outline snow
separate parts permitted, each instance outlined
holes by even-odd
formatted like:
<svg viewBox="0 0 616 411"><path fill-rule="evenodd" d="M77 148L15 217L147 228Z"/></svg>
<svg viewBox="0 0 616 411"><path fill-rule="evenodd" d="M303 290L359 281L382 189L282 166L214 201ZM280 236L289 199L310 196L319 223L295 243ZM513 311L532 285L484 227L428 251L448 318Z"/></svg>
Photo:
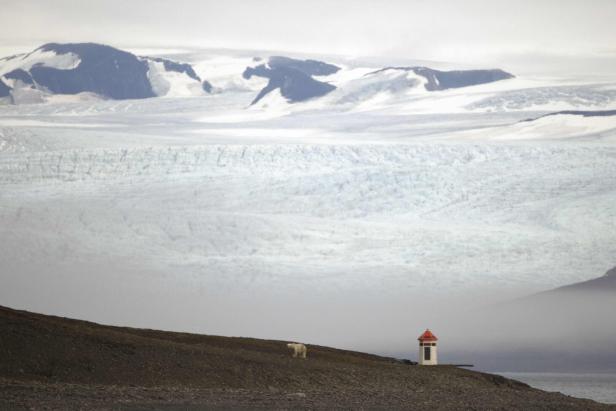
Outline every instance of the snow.
<svg viewBox="0 0 616 411"><path fill-rule="evenodd" d="M549 111L573 110L583 108L589 110L611 109L616 108L616 89L613 85L607 86L600 84L586 84L584 85L559 85L543 86L537 85L536 87L510 90L487 97L468 105L469 109L490 110L497 110L501 111L510 110Z"/></svg>
<svg viewBox="0 0 616 411"><path fill-rule="evenodd" d="M28 72L33 65L41 64L47 67L65 70L75 69L81 62L80 58L76 55L72 53L58 54L53 51L43 51L38 49L30 53L26 54L21 57L5 60L0 62L0 74L4 74L20 68Z"/></svg>
<svg viewBox="0 0 616 411"><path fill-rule="evenodd" d="M426 82L425 78L417 75L413 71L392 70L394 69L373 73L367 73L360 77L350 81L340 87L327 97L333 100L334 104L353 104L355 109L361 111L384 107L393 104L397 100L402 99L406 99L415 95L424 95L426 92L424 86Z"/></svg>
<svg viewBox="0 0 616 411"><path fill-rule="evenodd" d="M488 140L535 140L580 138L585 139L597 137L616 140L616 116L598 117L586 117L579 115L561 115L546 116L532 121L525 121L502 127L492 127L479 130L471 130L453 134L448 138L462 138Z"/></svg>
<svg viewBox="0 0 616 411"><path fill-rule="evenodd" d="M378 67L350 67L343 65L337 64L341 69L335 73L330 75L318 76L313 76L316 80L327 82L334 85L339 88L345 87L350 81L359 79L364 76L378 69Z"/></svg>
<svg viewBox="0 0 616 411"><path fill-rule="evenodd" d="M268 79L256 76L252 76L249 80L242 77L243 71L248 67L259 63L251 57L237 57L213 54L201 59L193 65L196 72L211 83L217 90L236 91L253 91L257 92L267 85Z"/></svg>
<svg viewBox="0 0 616 411"><path fill-rule="evenodd" d="M200 82L183 73L165 70L164 63L148 60L147 62L149 67L148 74L148 78L152 86L152 89L157 96L172 97L186 97L204 95L205 93Z"/></svg>
<svg viewBox="0 0 616 411"><path fill-rule="evenodd" d="M322 287L344 287L349 282L372 288L383 282L398 287L453 289L514 285L522 282L536 286L550 286L577 280L592 267L598 267L613 258L616 228L616 147L505 146L454 144L378 145L353 146L285 145L154 147L126 149L94 149L4 154L0 163L0 183L3 188L1 218L7 262L84 259L96 249L109 259L128 259L160 272L172 267L176 281L237 286L253 285L283 287L288 278L320 283ZM66 246L72 252L58 255ZM593 224L592 236L588 231L588 222Z"/></svg>
<svg viewBox="0 0 616 411"><path fill-rule="evenodd" d="M58 122L54 121L43 121L34 119L20 118L7 118L2 120L2 126L5 127L60 127L64 128L69 127L88 128L105 127L111 127L107 124L79 123Z"/></svg>

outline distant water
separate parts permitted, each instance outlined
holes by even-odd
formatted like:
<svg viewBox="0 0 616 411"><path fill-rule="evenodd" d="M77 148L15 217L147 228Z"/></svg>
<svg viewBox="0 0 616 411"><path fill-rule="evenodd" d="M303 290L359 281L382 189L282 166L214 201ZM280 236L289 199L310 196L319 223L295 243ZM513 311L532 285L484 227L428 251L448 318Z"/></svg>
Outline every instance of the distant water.
<svg viewBox="0 0 616 411"><path fill-rule="evenodd" d="M547 391L553 391L580 398L587 398L604 403L612 403L616 404L616 374L610 373L583 374L571 373L532 373L510 372L497 372L499 374L509 378L524 382L533 387Z"/></svg>

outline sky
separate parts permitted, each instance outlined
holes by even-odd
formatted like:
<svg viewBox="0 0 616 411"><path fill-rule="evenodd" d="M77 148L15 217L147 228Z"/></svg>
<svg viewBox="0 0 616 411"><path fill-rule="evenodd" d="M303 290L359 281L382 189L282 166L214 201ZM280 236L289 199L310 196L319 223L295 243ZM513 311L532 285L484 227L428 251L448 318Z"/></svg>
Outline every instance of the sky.
<svg viewBox="0 0 616 411"><path fill-rule="evenodd" d="M488 0L400 0L378 1L362 0L312 1L274 0L199 0L173 1L151 0L61 0L47 1L25 0L16 1L0 0L0 51L26 51L45 42L70 42L93 41L121 47L163 47L259 49L356 56L389 56L442 61L499 63L504 61L566 59L612 59L616 53L616 1L608 0L522 0L518 1Z"/></svg>

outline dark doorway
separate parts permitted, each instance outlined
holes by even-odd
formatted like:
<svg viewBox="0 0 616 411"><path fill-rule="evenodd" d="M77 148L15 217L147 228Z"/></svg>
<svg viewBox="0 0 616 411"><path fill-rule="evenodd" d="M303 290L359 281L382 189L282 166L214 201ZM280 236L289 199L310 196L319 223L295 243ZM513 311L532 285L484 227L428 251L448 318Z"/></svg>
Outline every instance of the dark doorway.
<svg viewBox="0 0 616 411"><path fill-rule="evenodd" d="M424 347L424 360L429 361L431 360L431 347Z"/></svg>

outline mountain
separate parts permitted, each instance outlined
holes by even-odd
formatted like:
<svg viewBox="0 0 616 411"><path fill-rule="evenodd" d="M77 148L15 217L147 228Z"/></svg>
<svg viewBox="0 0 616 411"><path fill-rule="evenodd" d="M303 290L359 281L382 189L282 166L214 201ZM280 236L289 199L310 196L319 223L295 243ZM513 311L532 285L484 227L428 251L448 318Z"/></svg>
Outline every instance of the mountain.
<svg viewBox="0 0 616 411"><path fill-rule="evenodd" d="M141 56L106 45L91 43L48 43L29 53L12 56L0 59L0 97L16 104L42 102L54 95L68 95L91 96L117 100L150 98L160 96L197 96L212 92L213 88L210 82L201 78L191 63L174 61L166 58ZM258 82L258 92L250 104L255 104L271 93L276 92L288 103L296 103L327 95L338 89L343 88L330 103L335 105L347 102L364 102L383 92L394 93L396 98L407 98L407 92L412 92L420 87L426 91L436 91L482 84L512 78L512 74L499 70L471 70L441 71L421 66L399 67L387 67L377 70L369 69L358 77L355 69L312 59L305 60L281 56L270 56L264 64L259 57L253 60L261 63L238 68L231 75L240 80L226 81L235 86L254 77L268 80L264 86ZM213 60L212 70L217 71L221 67ZM197 61L200 67L210 67Z"/></svg>
<svg viewBox="0 0 616 411"><path fill-rule="evenodd" d="M539 299L547 297L562 297L566 298L571 293L598 293L602 294L606 293L612 295L616 299L616 267L613 267L602 276L590 279L586 281L571 284L567 285L529 297L529 299Z"/></svg>
<svg viewBox="0 0 616 411"><path fill-rule="evenodd" d="M519 371L583 371L598 370L611 371L616 370L616 359L613 354L616 340L616 267L606 272L603 276L534 294L512 301L490 307L460 320L458 333L462 333L461 329L478 328L482 329L483 343L482 349L459 354L481 364L486 369L504 369ZM473 346L473 342L469 340L466 345Z"/></svg>
<svg viewBox="0 0 616 411"><path fill-rule="evenodd" d="M360 408L407 409L556 409L587 410L614 409L606 405L531 388L525 384L499 376L471 371L449 366L416 366L384 357L308 344L308 359L292 359L284 341L200 335L108 326L93 323L37 314L0 307L0 406L4 409L60 409L199 409L275 408L304 409Z"/></svg>
<svg viewBox="0 0 616 411"><path fill-rule="evenodd" d="M10 95L11 89L11 88L6 85L1 79L0 81L0 97L7 97Z"/></svg>
<svg viewBox="0 0 616 411"><path fill-rule="evenodd" d="M387 67L368 74L376 74L387 71L412 72L419 76L423 77L425 80L424 86L427 91L436 91L470 86L489 83L502 80L514 78L515 76L500 69L478 70L467 70L441 71L425 67Z"/></svg>
<svg viewBox="0 0 616 411"><path fill-rule="evenodd" d="M327 76L337 72L341 69L334 65L314 60L300 60L279 56L271 56L266 64L262 64L255 67L247 67L243 73L244 79L249 79L253 76L265 78L269 80L268 84L261 90L251 103L251 105L255 104L268 94L276 89L280 90L281 95L289 102L293 103L307 100L316 97L322 96L336 89L336 87L328 83L315 80L312 76Z"/></svg>
<svg viewBox="0 0 616 411"><path fill-rule="evenodd" d="M211 85L206 81L202 81L190 65L160 58L139 57L131 53L108 46L94 43L72 43L66 44L48 43L27 54L13 56L0 60L0 96L9 97L13 103L43 101L46 96L59 94L66 95L76 95L82 93L90 93L103 98L120 100L125 99L140 99L168 95L196 95L211 91Z"/></svg>

